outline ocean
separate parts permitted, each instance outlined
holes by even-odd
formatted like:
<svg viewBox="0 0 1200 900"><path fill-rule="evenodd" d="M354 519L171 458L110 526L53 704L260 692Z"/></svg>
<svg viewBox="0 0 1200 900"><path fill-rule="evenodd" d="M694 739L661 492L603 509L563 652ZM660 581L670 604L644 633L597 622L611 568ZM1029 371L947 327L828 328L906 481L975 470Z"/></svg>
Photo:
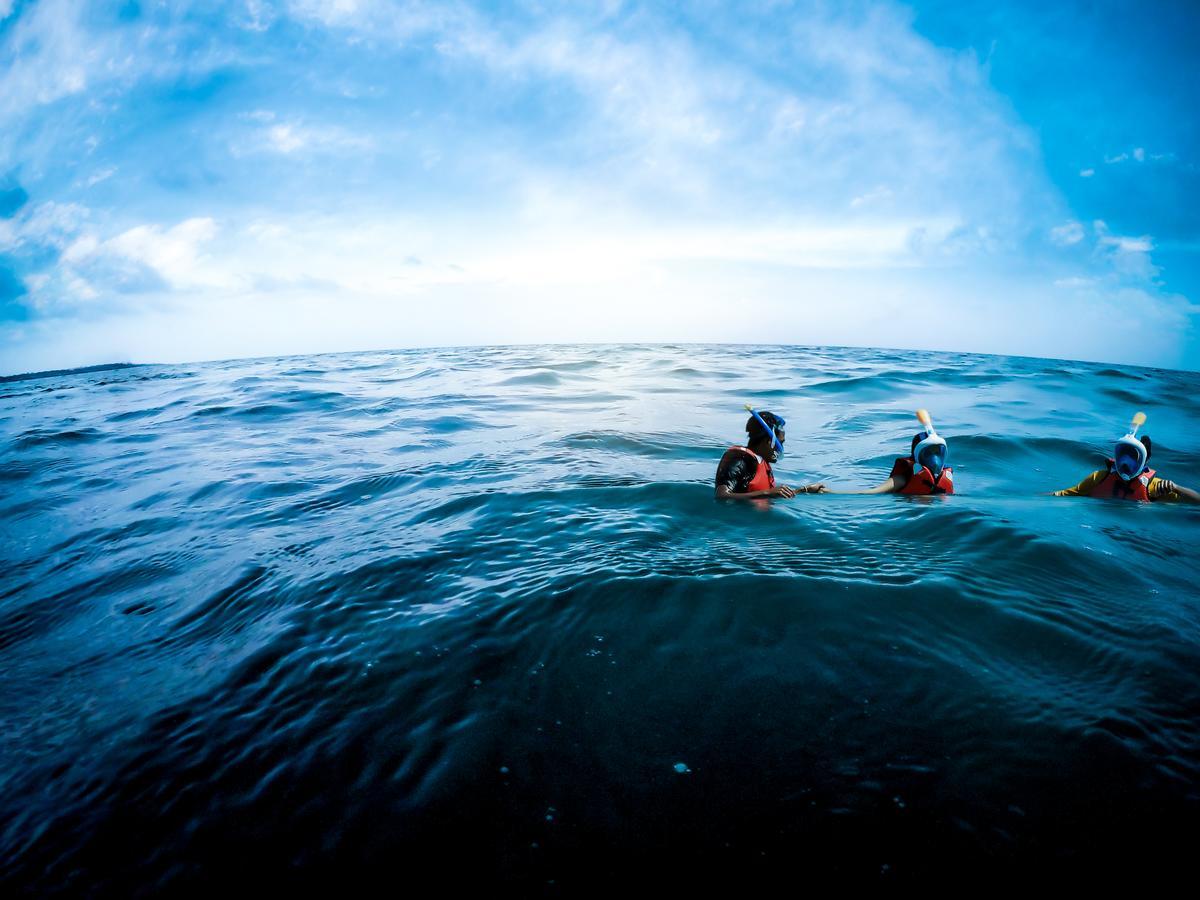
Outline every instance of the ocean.
<svg viewBox="0 0 1200 900"><path fill-rule="evenodd" d="M1200 374L988 355L781 346L588 345L420 350L305 356L59 374L0 386L0 894L131 896L249 887L310 889L384 882L392 893L480 885L523 896L662 886L910 882L1187 871L1200 819L1200 507L1047 497L1099 467L1136 410L1147 412L1156 470L1200 489ZM860 489L880 483L919 427L912 411L925 406L947 440L958 493L941 497L803 495L787 501L717 502L712 479L724 449L743 440L747 402L788 419L780 482Z"/></svg>

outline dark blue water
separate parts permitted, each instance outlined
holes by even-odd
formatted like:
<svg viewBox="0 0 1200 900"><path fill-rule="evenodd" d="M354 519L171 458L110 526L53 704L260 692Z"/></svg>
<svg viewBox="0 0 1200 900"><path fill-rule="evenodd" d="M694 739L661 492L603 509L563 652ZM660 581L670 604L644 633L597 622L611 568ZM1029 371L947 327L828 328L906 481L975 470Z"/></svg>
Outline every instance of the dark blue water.
<svg viewBox="0 0 1200 900"><path fill-rule="evenodd" d="M1196 507L1047 498L1096 467L1135 409L1148 413L1157 469L1185 485L1200 486L1200 375L1029 359L832 349L671 346L593 346L396 352L146 367L0 385L0 892L138 894L243 885L310 887L385 877L397 893L415 885L504 884L522 893L575 893L608 884L752 882L769 877L911 880L1058 872L1105 877L1115 868L1166 871L1188 860L1200 812L1200 625ZM740 439L746 401L789 419L783 479L861 488L880 482L915 430L913 408L927 406L949 441L959 495L941 498L804 496L771 504L715 502L711 480L723 448Z"/></svg>

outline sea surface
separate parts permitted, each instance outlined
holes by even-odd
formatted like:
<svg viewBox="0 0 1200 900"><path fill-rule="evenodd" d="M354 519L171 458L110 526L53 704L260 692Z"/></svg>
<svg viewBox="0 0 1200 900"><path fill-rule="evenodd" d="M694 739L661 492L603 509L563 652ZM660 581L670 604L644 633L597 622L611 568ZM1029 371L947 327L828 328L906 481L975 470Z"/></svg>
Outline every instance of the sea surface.
<svg viewBox="0 0 1200 900"><path fill-rule="evenodd" d="M382 882L391 894L481 885L524 896L664 885L752 885L786 877L798 890L826 875L848 882L989 881L1050 872L1079 878L1192 869L1200 812L1200 507L1047 497L1100 466L1135 411L1144 409L1160 473L1200 489L1200 374L1070 362L902 351L764 346L588 345L318 355L64 374L0 386L0 894L135 896L250 887L306 889ZM743 439L748 402L789 420L779 481L861 489L881 482L918 428L913 409L927 406L948 443L959 494L935 498L825 495L740 503L715 501L712 477L723 450Z"/></svg>

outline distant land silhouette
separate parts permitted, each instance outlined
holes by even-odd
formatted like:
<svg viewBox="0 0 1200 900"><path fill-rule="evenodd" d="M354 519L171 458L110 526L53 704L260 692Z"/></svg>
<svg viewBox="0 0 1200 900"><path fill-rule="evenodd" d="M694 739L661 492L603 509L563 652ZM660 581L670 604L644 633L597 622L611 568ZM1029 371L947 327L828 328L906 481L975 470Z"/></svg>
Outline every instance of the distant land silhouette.
<svg viewBox="0 0 1200 900"><path fill-rule="evenodd" d="M70 369L51 370L6 376L0 376L0 383L5 383L49 377L131 368L139 365L132 363L110 363Z"/></svg>

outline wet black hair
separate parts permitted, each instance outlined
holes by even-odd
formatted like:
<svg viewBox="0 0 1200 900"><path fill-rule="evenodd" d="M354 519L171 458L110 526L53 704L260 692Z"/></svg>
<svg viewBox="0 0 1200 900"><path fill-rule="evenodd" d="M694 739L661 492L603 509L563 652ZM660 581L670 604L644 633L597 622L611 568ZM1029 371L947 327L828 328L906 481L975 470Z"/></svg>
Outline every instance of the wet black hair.
<svg viewBox="0 0 1200 900"><path fill-rule="evenodd" d="M913 436L910 449L910 457L914 457L916 445L929 436L927 432L920 432Z"/></svg>
<svg viewBox="0 0 1200 900"><path fill-rule="evenodd" d="M1149 435L1142 435L1139 439L1146 449L1146 459L1148 463L1152 453L1152 443Z"/></svg>
<svg viewBox="0 0 1200 900"><path fill-rule="evenodd" d="M762 426L753 415L746 422L745 430L752 441L761 438L770 438L771 435L764 431ZM759 411L758 415L772 430L777 429L782 420L774 414L768 411Z"/></svg>

